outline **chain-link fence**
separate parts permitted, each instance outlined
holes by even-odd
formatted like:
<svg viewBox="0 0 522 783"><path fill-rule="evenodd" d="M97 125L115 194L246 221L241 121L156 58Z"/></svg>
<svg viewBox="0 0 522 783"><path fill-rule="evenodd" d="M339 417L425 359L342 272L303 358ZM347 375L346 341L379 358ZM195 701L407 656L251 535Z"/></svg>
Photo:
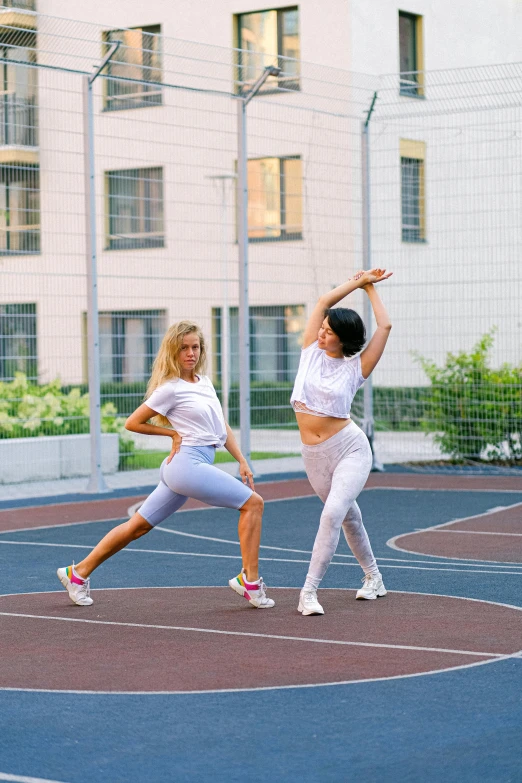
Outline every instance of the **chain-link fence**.
<svg viewBox="0 0 522 783"><path fill-rule="evenodd" d="M375 453L384 462L409 461L429 465L441 459L520 458L520 270L515 261L520 229L520 66L508 66L422 75L422 94L401 95L401 79L354 74L293 59L168 39L156 29L115 30L11 9L1 31L5 90L0 118L0 377L1 479L3 483L86 474L109 472L158 466L165 448L164 439L132 437L122 429L126 416L142 402L153 359L167 325L184 317L199 322L207 338L209 369L230 421L254 454L297 453L299 440L289 399L307 315L320 294L351 276L364 262L385 266L396 273L381 289L394 323L390 344L367 392L354 402L354 416L375 434ZM90 428L100 396L101 439ZM89 459L91 441L100 451L101 463ZM352 305L363 314L363 294L355 294ZM110 52L112 57L94 81L95 70ZM448 351L458 358L447 364Z"/></svg>

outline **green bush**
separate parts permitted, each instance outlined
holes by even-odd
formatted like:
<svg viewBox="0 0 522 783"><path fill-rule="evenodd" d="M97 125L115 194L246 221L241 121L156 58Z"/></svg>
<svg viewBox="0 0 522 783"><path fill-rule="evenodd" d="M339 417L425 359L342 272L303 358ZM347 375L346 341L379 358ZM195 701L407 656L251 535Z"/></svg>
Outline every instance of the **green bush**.
<svg viewBox="0 0 522 783"><path fill-rule="evenodd" d="M0 437L9 438L79 434L89 433L89 395L79 387L69 387L62 389L59 379L55 379L51 383L39 386L30 381L24 373L16 372L13 382L0 382ZM101 406L102 432L119 433L120 453L133 450L133 441L125 437L124 420L118 416L117 407L111 402L106 402Z"/></svg>
<svg viewBox="0 0 522 783"><path fill-rule="evenodd" d="M374 402L375 426L377 430L421 430L429 387L373 387ZM297 428L295 415L290 405L290 398L294 382L253 381L251 385L251 425L256 428ZM143 381L130 383L105 382L101 384L101 399L103 403L111 402L118 411L119 416L129 416L144 400L147 383ZM236 382L231 388L229 394L230 424L234 427L239 427L239 386ZM355 416L362 416L362 400L363 390L361 389L354 400L353 409ZM221 384L217 381L213 383L221 400ZM89 387L81 385L82 392L86 392ZM70 387L63 387L66 392Z"/></svg>
<svg viewBox="0 0 522 783"><path fill-rule="evenodd" d="M422 357L417 358L431 382L423 426L425 431L438 433L434 437L444 453L460 460L465 458L514 461L522 459L522 367L515 367L505 364L496 370L489 368L489 356L493 343L493 330L481 338L470 353L448 354L445 363L442 367Z"/></svg>
<svg viewBox="0 0 522 783"><path fill-rule="evenodd" d="M426 405L430 392L429 387L389 387L373 386L373 395L374 426L376 431L422 431L422 421L426 411ZM352 405L352 414L357 421L363 419L363 401L364 389L362 388L357 392Z"/></svg>

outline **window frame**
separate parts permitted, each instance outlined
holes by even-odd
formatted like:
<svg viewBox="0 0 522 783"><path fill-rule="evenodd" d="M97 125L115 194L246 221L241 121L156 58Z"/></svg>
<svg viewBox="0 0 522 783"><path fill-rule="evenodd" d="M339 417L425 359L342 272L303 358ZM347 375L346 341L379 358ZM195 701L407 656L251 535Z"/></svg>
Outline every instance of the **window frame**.
<svg viewBox="0 0 522 783"><path fill-rule="evenodd" d="M288 241L296 241L303 240L303 211L301 211L301 231L287 231L286 227L286 205L287 197L285 185L286 174L284 172L284 167L280 164L287 160L303 160L301 155L283 155L281 156L268 156L249 158L247 162L247 189L250 197L250 192L248 188L248 164L250 161L277 160L279 163L279 213L280 220L279 224L281 232L279 236L272 236L254 237L250 236L250 226L247 226L247 235L249 243ZM301 187L301 202L303 199L303 188ZM301 185L303 182L302 167L301 169ZM261 230L252 228L252 230Z"/></svg>
<svg viewBox="0 0 522 783"><path fill-rule="evenodd" d="M24 372L30 382L38 383L38 325L37 321L38 313L36 303L30 302L28 303L0 303L0 381L7 382L14 380L14 372ZM11 361L15 362L24 356L12 354L7 351L8 340L18 336L23 337L28 347L28 351L25 357L26 365L23 370L19 369L14 370L13 375L9 375L5 370L7 363ZM6 333L6 320L17 316L26 319L31 318L30 326L19 333L10 334ZM13 309L19 308L18 312ZM12 308L14 312L9 312Z"/></svg>
<svg viewBox="0 0 522 783"><path fill-rule="evenodd" d="M277 377L272 379L258 379L257 374L264 371L256 367L256 357L262 355L262 351L256 352L255 348L256 342L268 336L255 331L255 317L265 317L271 319L276 319L286 325L292 317L302 317L302 337L306 324L306 306L303 302L299 304L290 304L249 305L249 332L251 348L249 365L250 377L250 382L260 384L289 383L294 380L301 348L295 352L296 360L294 368L290 362L289 337L293 332L286 330L272 335L277 344L275 373ZM218 382L222 382L222 317L223 309L222 304L212 308L211 314L212 320L213 368L214 379ZM232 324L239 318L239 308L234 305L228 305L231 345L238 344L232 340L234 328ZM233 378L233 361L230 362L230 385L239 383L239 376ZM290 308L297 310L293 314L286 311ZM239 356L237 351L232 351L231 355Z"/></svg>
<svg viewBox="0 0 522 783"><path fill-rule="evenodd" d="M401 241L408 244L427 244L426 221L426 146L425 142L416 140L400 139L401 194ZM410 225L405 224L404 205L405 200L404 185L404 167L407 161L416 161L418 165L418 210L419 222L418 226ZM413 236L414 231L418 231L418 237Z"/></svg>
<svg viewBox="0 0 522 783"><path fill-rule="evenodd" d="M425 98L424 69L424 46L423 39L424 33L423 16L405 11L399 10L398 14L399 34L399 71L400 77L399 90L399 94L403 97L418 99ZM400 25L400 18L407 18L413 23L414 35L414 58L415 64L414 73L407 71L402 73L400 64L401 54ZM403 79L403 73L409 75L408 79Z"/></svg>
<svg viewBox="0 0 522 783"><path fill-rule="evenodd" d="M154 308L150 309L139 309L103 310L99 312L99 318L110 318L111 324L111 332L104 335L100 328L100 346L102 346L104 336L109 336L111 347L110 355L102 353L101 360L109 359L111 367L110 379L105 375L101 376L101 383L143 383L149 379L154 358L160 346L162 337L166 330L168 312L166 308ZM124 374L124 361L127 354L125 350L125 341L126 337L125 328L119 328L125 321L140 318L144 321L143 335L145 342L145 351L142 355L144 371L142 379L125 379ZM88 372L88 337L87 314L84 310L82 315L83 329L83 374L86 381ZM157 333L153 329L154 318L160 320L161 324Z"/></svg>
<svg viewBox="0 0 522 783"><path fill-rule="evenodd" d="M243 52L241 36L241 17L272 12L277 13L277 52L272 53L277 57L278 64L280 68L288 58L282 53L283 35L283 13L291 11L298 12L298 29L297 36L300 44L299 16L300 12L299 5L292 5L284 7L266 8L243 12L234 15L234 37L237 55L235 87L237 95L248 90L253 82L241 79L242 59ZM300 91L301 69L296 76L287 76L269 77L258 94L274 94L282 91ZM298 62L302 61L301 57L294 59Z"/></svg>
<svg viewBox="0 0 522 783"><path fill-rule="evenodd" d="M0 235L5 234L5 247L0 246L0 257L7 256L37 255L41 253L41 243L40 168L39 164L25 163L6 163L0 165L0 188L5 188L5 209L0 211L5 211L5 228L0 228ZM12 187L18 182L24 182L26 187L22 188L26 195L30 192L38 194L38 210L32 210L27 207L17 207L16 211L20 213L38 212L38 223L21 223L17 225L11 225L12 216L15 210L10 206ZM28 237L33 234L32 242L36 247L29 249L18 249L11 247L13 233ZM31 188L29 179L31 175L36 179ZM19 176L22 171L28 175L24 178ZM17 178L13 176L16 172Z"/></svg>
<svg viewBox="0 0 522 783"><path fill-rule="evenodd" d="M161 78L157 83L159 88L155 91L152 86L155 81L144 79L138 92L120 95L110 95L110 83L118 83L118 77L124 83L126 83L124 78L111 75L111 60L107 65L106 75L111 78L103 78L103 111L122 111L159 106L163 105L163 51L160 47L158 51ZM131 32L137 30L150 35L158 36L160 43L162 39L161 24L153 25L140 25L130 28L114 28L103 32L103 57L107 54L111 44L115 42L110 39L110 34ZM118 100L124 101L135 101L134 105L118 105ZM148 67L143 62L143 47L142 50L142 61L139 67L142 73ZM112 65L122 65L121 61L116 60ZM157 95L155 100L147 99ZM135 87L140 87L139 82Z"/></svg>
<svg viewBox="0 0 522 783"><path fill-rule="evenodd" d="M109 251L156 249L166 247L165 216L164 166L145 167L128 169L113 169L105 172L105 245L104 250ZM113 199L122 198L135 198L131 195L124 196L111 193L111 182L117 179L117 175L148 172L159 171L162 176L156 181L161 184L161 230L147 232L143 231L134 233L122 234L111 233L111 221L124 217L112 213ZM156 219L146 215L142 210L138 216L139 222ZM140 188L140 183L145 183L152 177L143 176L134 178ZM141 207L147 203L147 197L143 195L137 199L137 204ZM128 219L133 220L132 215ZM127 178L133 179L132 175Z"/></svg>

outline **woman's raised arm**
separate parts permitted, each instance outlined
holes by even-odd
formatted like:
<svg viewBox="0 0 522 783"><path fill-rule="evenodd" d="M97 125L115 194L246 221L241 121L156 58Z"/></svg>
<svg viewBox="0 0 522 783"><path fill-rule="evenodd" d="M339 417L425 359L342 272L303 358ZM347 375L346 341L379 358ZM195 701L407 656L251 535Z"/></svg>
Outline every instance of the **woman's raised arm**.
<svg viewBox="0 0 522 783"><path fill-rule="evenodd" d="M332 307L344 298L350 293L360 287L356 275L344 283L321 296L315 306L307 323L303 338L303 348L306 348L318 339L318 332L324 319L324 313L326 309Z"/></svg>
<svg viewBox="0 0 522 783"><path fill-rule="evenodd" d="M374 315L376 320L377 328L367 346L361 353L361 371L364 378L368 377L379 361L382 355L386 345L392 325L386 309L372 283L370 282L363 286L370 300Z"/></svg>
<svg viewBox="0 0 522 783"><path fill-rule="evenodd" d="M371 282L376 282L389 278L392 273L386 274L386 270L376 268L365 272L359 271L351 278L347 281L321 296L315 306L307 323L304 334L303 341L303 348L306 348L313 343L317 339L318 333L324 319L324 311L334 306L343 299L355 290L365 285L365 276L371 276Z"/></svg>

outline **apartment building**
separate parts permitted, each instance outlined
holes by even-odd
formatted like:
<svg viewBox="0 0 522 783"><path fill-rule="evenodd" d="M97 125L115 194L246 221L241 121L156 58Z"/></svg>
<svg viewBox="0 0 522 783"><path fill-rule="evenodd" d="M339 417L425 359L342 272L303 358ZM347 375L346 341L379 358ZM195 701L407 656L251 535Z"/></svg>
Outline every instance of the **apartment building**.
<svg viewBox="0 0 522 783"><path fill-rule="evenodd" d="M194 41L221 49L234 93L228 49L239 48L235 63L245 85L259 73L260 54L279 61L283 74L268 81L251 121L248 170L251 291L252 380L271 382L292 380L306 315L317 294L361 267L361 188L359 125L364 100L370 108L374 75L401 74L393 83L394 101L403 107L431 100L423 72L517 61L522 10L506 0L490 3L414 0L402 6L386 0L329 0L262 7L250 0L218 0L211 4L149 0L148 4L91 0L87 9L91 22L78 36L75 23L85 21L86 6L76 0L12 0L0 7L0 33L3 85L0 121L0 380L10 380L17 369L45 382L59 376L65 384L86 381L86 313L82 82L71 67L56 75L57 62L85 51L93 66L115 41L121 44L107 70L110 77L95 93L100 332L103 381L136 383L146 379L166 325L181 317L194 317L212 337L209 354L212 375L220 376L225 311L231 338L231 380L237 379L237 255L234 190L237 161L235 107L222 95L224 80L216 51L208 49L207 85L220 87L211 95L176 90L175 78L205 84L194 63L203 62L202 46L179 48L177 41ZM436 225L444 204L453 201L454 215L467 203L470 223L478 223L485 203L472 178L477 162L469 147L442 157L439 127L424 128L413 110L403 122L392 118L375 140L374 214L380 222L374 238L375 258L380 263L389 255L415 289L406 305L399 288L391 289L390 300L404 326L378 380L387 386L423 383L408 354L426 345L416 332L431 302L430 349L465 348L495 321L493 298L472 327L473 307L454 298L436 303L438 293L426 292L426 281L438 286L436 267L452 253L463 262L455 241L467 231L455 232L453 216ZM449 189L454 162L468 153L465 188ZM303 82L307 78L326 85L314 106L305 104ZM340 99L355 102L352 119L334 119ZM495 164L495 182L514 176L507 147L504 168ZM516 323L518 302L504 307L505 335ZM58 17L71 20L71 38L54 33ZM507 336L501 357L513 360L514 352ZM397 372L396 362L408 355L408 371ZM516 223L516 201L504 208ZM341 77L341 73L369 74L368 79ZM448 120L451 134L463 128ZM416 277L424 261L427 272Z"/></svg>

